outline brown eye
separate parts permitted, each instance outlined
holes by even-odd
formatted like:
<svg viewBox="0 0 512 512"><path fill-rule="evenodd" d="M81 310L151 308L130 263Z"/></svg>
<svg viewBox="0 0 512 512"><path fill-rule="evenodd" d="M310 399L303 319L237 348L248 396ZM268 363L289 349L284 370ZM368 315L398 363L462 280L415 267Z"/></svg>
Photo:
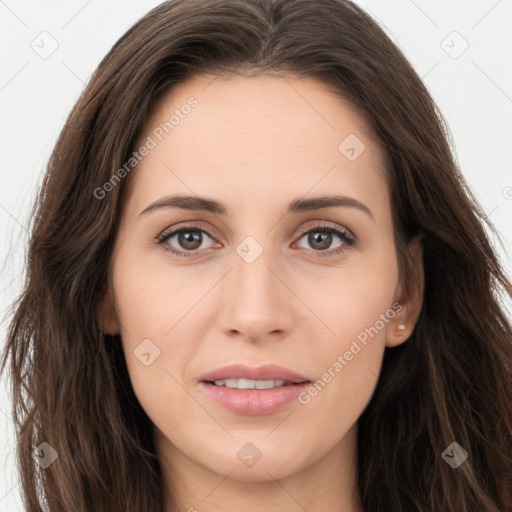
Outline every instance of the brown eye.
<svg viewBox="0 0 512 512"><path fill-rule="evenodd" d="M201 247L206 237L212 239L212 237L203 229L196 226L185 226L174 230L163 233L158 239L158 244L163 244L165 249L173 254L180 256L191 256L196 254L206 247Z"/></svg>
<svg viewBox="0 0 512 512"><path fill-rule="evenodd" d="M301 247L306 249L310 248L319 253L320 256L331 256L341 253L349 247L354 245L355 241L354 238L344 231L334 225L321 224L321 225L312 227L302 232L302 235L299 240L306 238L306 242L309 247ZM340 241L336 246L332 247L333 242L335 242L336 238Z"/></svg>
<svg viewBox="0 0 512 512"><path fill-rule="evenodd" d="M179 245L183 248L189 250L194 250L198 249L201 245L203 237L201 232L196 230L196 231L189 230L183 231L183 230L177 233L177 240Z"/></svg>
<svg viewBox="0 0 512 512"><path fill-rule="evenodd" d="M322 231L315 230L309 232L308 237L308 243L314 248L320 250L324 250L329 248L332 243L333 235L329 233Z"/></svg>

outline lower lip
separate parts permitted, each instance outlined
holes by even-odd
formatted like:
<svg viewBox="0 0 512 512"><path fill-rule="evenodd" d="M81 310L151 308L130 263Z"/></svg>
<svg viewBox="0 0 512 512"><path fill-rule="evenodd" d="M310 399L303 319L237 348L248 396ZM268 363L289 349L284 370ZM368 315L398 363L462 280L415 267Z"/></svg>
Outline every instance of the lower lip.
<svg viewBox="0 0 512 512"><path fill-rule="evenodd" d="M308 382L284 386L262 390L243 390L219 386L202 381L198 384L206 393L218 403L228 410L239 414L252 416L270 414L283 408L294 400L309 384Z"/></svg>

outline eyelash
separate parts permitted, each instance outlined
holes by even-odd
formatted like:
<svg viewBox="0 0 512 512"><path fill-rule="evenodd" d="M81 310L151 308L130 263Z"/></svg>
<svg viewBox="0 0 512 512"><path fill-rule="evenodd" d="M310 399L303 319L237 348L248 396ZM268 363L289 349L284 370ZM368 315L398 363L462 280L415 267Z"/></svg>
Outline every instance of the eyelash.
<svg viewBox="0 0 512 512"><path fill-rule="evenodd" d="M321 257L329 257L336 256L343 253L347 248L355 245L356 240L346 232L340 229L335 225L327 222L303 230L297 240L299 240L306 234L313 231L325 233L335 233L344 243L335 249L328 251L313 251ZM200 231L207 234L210 238L215 239L204 229L195 225L185 225L171 231L166 231L155 238L156 243L162 245L176 234L188 231ZM163 249L174 255L181 257L191 257L196 255L203 251L178 251L168 245Z"/></svg>

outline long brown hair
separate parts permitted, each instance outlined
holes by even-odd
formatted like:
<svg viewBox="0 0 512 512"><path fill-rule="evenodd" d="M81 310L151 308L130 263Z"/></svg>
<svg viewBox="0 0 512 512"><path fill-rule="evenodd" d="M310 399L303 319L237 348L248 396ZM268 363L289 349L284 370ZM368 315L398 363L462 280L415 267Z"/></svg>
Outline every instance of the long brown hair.
<svg viewBox="0 0 512 512"><path fill-rule="evenodd" d="M374 395L358 422L358 489L365 512L427 512L512 511L512 330L501 303L502 293L512 295L512 286L500 265L484 227L498 236L468 187L451 154L447 126L423 83L386 33L360 8L346 0L177 0L161 3L126 32L100 63L66 121L51 157L33 213L25 285L15 305L1 370L9 359L17 437L17 454L26 511L41 511L43 501L51 512L161 511L164 491L160 466L153 442L151 422L136 399L129 378L119 336L104 335L100 327L98 308L110 280L109 266L123 194L129 176L112 186L101 200L94 195L129 160L149 112L163 94L187 78L200 73L277 74L317 78L355 105L370 123L389 160L386 176L391 193L396 245L401 272L408 276L407 242L418 233L422 235L425 282L424 303L414 331L406 343L385 351L383 366ZM59 458L44 470L31 457L34 448L47 441ZM441 455L455 441L468 452L468 459L454 470Z"/></svg>

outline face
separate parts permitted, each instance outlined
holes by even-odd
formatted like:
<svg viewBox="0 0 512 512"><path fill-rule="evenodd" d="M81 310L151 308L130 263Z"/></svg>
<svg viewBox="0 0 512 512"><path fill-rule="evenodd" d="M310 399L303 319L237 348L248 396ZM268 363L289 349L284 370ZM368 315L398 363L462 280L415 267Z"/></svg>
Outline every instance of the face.
<svg viewBox="0 0 512 512"><path fill-rule="evenodd" d="M374 393L385 348L403 343L411 332L420 305L407 295L399 278L389 192L385 179L385 154L358 112L316 80L266 77L224 79L198 76L172 90L151 114L137 148L147 147L129 181L111 264L114 306L104 316L105 332L120 333L135 395L154 424L157 444L163 456L220 475L253 481L290 476L331 455L345 453L353 447L358 419ZM175 196L190 196L189 200L170 200ZM230 386L266 388L270 389L236 389ZM244 365L229 372L225 366Z"/></svg>

